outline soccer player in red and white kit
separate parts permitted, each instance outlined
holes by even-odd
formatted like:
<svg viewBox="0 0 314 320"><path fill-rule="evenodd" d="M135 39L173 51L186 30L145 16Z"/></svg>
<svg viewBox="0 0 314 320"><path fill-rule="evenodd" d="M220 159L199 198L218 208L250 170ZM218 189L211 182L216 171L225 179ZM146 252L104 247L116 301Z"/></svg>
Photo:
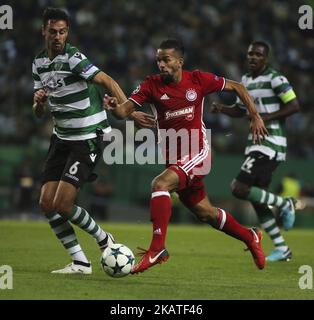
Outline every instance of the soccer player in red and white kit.
<svg viewBox="0 0 314 320"><path fill-rule="evenodd" d="M104 105L107 110L112 110L117 118L125 118L134 111L136 106L140 107L146 102L154 105L157 115L158 129L173 129L177 132L182 129L187 130L191 138L193 130L199 131L198 148L192 148L199 151L187 155L183 153L179 159L174 163L170 160L169 156L172 146L166 147L166 169L152 181L152 194L150 204L150 212L153 225L153 236L149 249L144 251L141 260L132 268L132 273L142 272L156 264L164 262L170 257L165 247L165 238L171 212L171 201L169 192L176 191L181 201L189 210L195 214L200 221L207 223L231 236L244 242L251 253L257 267L262 270L265 265L265 258L261 243L261 231L255 228L246 228L241 225L225 210L213 206L208 199L203 181L202 168L203 164L207 162L210 156L209 148L204 129L202 118L204 97L210 93L225 90L234 91L247 107L251 120L251 129L254 141L258 142L268 134L263 122L259 115L251 98L242 84L208 73L197 70L191 72L182 69L184 61L184 47L178 40L170 39L162 42L157 51L156 59L161 74L146 77L145 81L141 83L126 102L118 104L117 99L109 96L105 96ZM182 149L179 142L176 146L178 151ZM147 122L151 121L147 115Z"/></svg>

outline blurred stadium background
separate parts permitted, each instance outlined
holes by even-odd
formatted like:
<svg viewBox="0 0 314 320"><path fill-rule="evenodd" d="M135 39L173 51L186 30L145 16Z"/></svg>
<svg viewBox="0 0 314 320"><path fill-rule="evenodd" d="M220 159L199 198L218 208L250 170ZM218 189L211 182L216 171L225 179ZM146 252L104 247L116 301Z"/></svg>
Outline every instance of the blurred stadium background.
<svg viewBox="0 0 314 320"><path fill-rule="evenodd" d="M287 175L293 175L296 188L294 196L301 196L307 199L308 207L298 215L297 227L314 227L314 172L313 168L314 152L313 102L314 98L314 45L313 30L304 31L298 28L298 8L303 4L314 5L314 1L284 1L256 0L186 1L96 0L88 2L81 0L58 1L38 0L4 1L12 6L14 15L13 30L0 30L0 218L43 219L37 204L40 182L40 172L49 142L51 130L51 120L48 115L44 120L36 120L31 111L33 95L33 83L31 73L31 61L44 45L40 30L42 13L46 6L56 6L66 8L72 17L69 42L81 49L93 63L115 78L128 95L147 74L157 72L155 61L155 49L164 38L171 37L180 37L186 45L186 68L208 70L231 79L239 80L246 70L245 57L248 44L253 40L265 40L272 45L271 64L285 74L296 91L302 111L287 120L288 142L288 161L277 170L271 187L277 191ZM83 188L79 200L98 219L114 221L149 221L150 180L161 170L161 166L143 165L116 165L106 166L102 163L98 165L99 180ZM243 153L249 124L244 120L233 120L222 115L215 115L205 111L204 119L207 127L212 129L212 144L214 155L212 171L205 180L209 195L213 202L231 210L241 222L251 224L256 222L255 214L246 202L235 200L230 193L229 184L238 171L243 160ZM172 222L194 222L192 216L174 199ZM210 96L210 99L233 103L235 96L228 94ZM125 123L111 118L111 126L123 129Z"/></svg>

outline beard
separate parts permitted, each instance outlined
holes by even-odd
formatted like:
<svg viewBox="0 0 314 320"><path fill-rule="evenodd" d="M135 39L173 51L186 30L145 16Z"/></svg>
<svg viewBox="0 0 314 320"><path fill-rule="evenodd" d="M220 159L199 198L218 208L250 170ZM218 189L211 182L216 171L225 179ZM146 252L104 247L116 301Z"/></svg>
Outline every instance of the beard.
<svg viewBox="0 0 314 320"><path fill-rule="evenodd" d="M168 84L172 82L173 82L173 76L169 74L161 74L162 81L166 84Z"/></svg>

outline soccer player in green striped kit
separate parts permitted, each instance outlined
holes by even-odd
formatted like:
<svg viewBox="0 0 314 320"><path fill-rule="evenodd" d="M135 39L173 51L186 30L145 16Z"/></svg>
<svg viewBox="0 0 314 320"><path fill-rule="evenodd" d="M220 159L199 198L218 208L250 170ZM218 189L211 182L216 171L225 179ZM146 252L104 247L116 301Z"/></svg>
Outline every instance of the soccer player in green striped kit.
<svg viewBox="0 0 314 320"><path fill-rule="evenodd" d="M249 135L245 152L246 158L237 177L233 181L231 185L233 196L250 201L255 209L261 225L270 237L274 245L274 250L266 257L266 261L287 261L291 259L292 253L280 232L274 216L269 206L277 207L282 219L284 230L292 229L295 219L295 210L303 208L303 204L299 199L285 198L267 191L274 171L280 163L286 159L287 142L284 125L285 118L299 111L299 104L295 93L285 76L268 65L268 57L270 49L267 43L260 41L250 43L247 53L247 59L249 72L242 77L242 82L254 100L257 109L264 121L269 134L260 145L253 144L251 135ZM238 98L234 105L228 106L213 102L212 107L213 112L225 114L232 117L241 117L246 115L246 111L241 101Z"/></svg>
<svg viewBox="0 0 314 320"><path fill-rule="evenodd" d="M79 189L84 182L91 181L95 178L93 170L102 153L101 142L102 135L111 131L102 103L102 99L95 84L102 86L118 99L122 103L127 99L118 84L109 76L95 66L76 48L67 43L67 39L69 28L69 17L65 11L54 8L48 8L44 11L42 33L45 39L46 48L35 57L32 68L35 89L33 111L38 118L44 113L46 102L54 120L54 127L47 158L44 165L40 198L40 206L48 219L51 227L59 240L72 258L72 262L61 269L52 271L53 273L74 274L72 273L91 274L93 269L77 240L72 224L76 225L94 237L101 250L114 241L112 235L101 228L94 220L85 209L74 204ZM137 123L145 126L146 116L136 113L132 117Z"/></svg>

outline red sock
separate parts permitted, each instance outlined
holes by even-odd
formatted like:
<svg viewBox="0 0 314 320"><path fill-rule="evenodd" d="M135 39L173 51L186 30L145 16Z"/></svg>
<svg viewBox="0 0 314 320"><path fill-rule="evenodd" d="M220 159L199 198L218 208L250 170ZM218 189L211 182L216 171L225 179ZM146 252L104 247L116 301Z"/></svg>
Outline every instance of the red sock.
<svg viewBox="0 0 314 320"><path fill-rule="evenodd" d="M153 236L150 247L150 250L155 251L160 251L165 245L165 239L168 225L171 214L171 201L169 192L160 190L161 191L153 191L152 196L150 203L150 208L151 220L153 224Z"/></svg>
<svg viewBox="0 0 314 320"><path fill-rule="evenodd" d="M232 215L222 209L218 208L219 213L218 218L218 229L233 237L246 243L250 242L252 239L252 233L248 228L244 227L235 220Z"/></svg>

